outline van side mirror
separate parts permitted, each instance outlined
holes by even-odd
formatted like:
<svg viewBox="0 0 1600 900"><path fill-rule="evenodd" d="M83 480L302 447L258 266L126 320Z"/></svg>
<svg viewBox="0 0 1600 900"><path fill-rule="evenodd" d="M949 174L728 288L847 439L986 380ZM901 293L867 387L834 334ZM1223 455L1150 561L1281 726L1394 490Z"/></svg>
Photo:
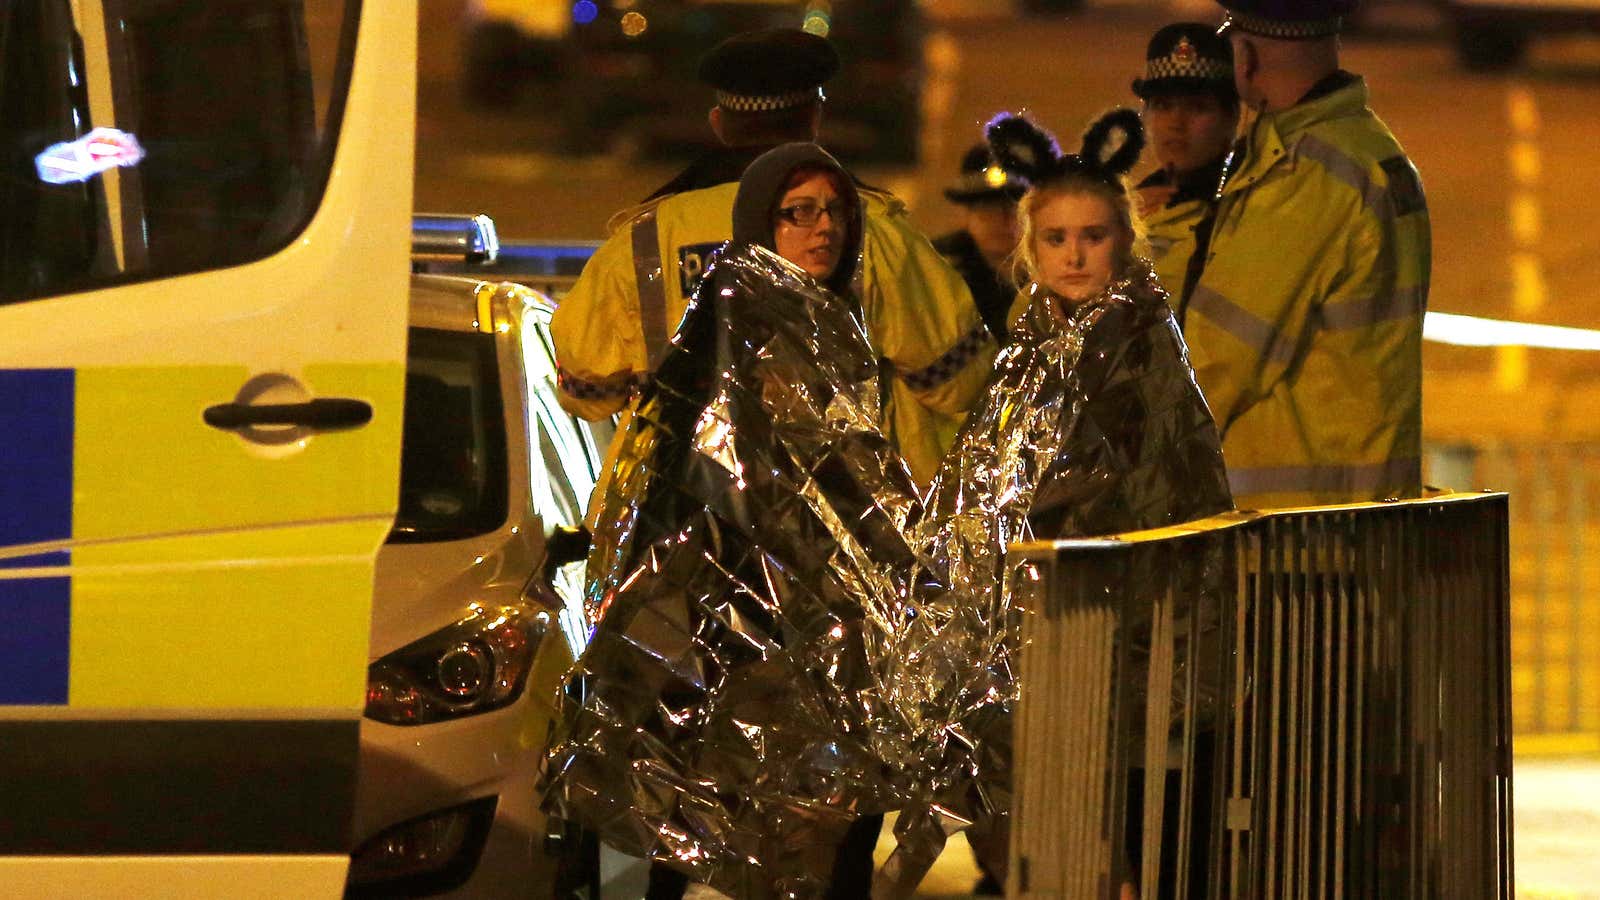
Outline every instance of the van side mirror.
<svg viewBox="0 0 1600 900"><path fill-rule="evenodd" d="M555 571L566 565L587 559L591 544L591 535L587 528L580 526L574 527L558 526L546 537L545 548L545 558L542 571L544 581L548 584L553 580Z"/></svg>

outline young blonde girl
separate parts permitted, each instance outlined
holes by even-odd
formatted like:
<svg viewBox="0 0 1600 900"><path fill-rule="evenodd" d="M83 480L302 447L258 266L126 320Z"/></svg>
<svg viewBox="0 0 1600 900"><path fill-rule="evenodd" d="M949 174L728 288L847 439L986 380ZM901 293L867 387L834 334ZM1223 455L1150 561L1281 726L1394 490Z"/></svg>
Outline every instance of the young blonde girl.
<svg viewBox="0 0 1600 900"><path fill-rule="evenodd" d="M1033 185L1021 202L1023 240L1015 255L1018 284L1025 285L1014 305L1009 345L1000 353L987 396L971 414L931 487L920 544L974 607L948 613L949 634L987 630L987 676L960 685L949 707L964 711L951 731L971 736L972 743L952 747L929 806L976 823L972 841L997 875L1003 874L1010 771L1010 705L1016 694L1011 655L1015 652L1017 616L1003 582L1004 549L1014 541L1100 535L1155 527L1212 515L1232 507L1216 428L1189 365L1183 339L1164 292L1142 255L1138 224L1125 179L1143 146L1142 127L1131 110L1114 110L1092 125L1078 153L1062 154L1052 136L1021 116L1003 115L988 125L987 134L998 161Z"/></svg>

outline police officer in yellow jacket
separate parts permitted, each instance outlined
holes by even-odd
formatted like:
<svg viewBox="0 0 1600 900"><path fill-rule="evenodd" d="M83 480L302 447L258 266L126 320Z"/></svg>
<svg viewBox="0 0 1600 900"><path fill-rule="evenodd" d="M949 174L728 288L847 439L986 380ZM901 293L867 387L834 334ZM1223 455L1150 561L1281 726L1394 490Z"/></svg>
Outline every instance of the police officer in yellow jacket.
<svg viewBox="0 0 1600 900"><path fill-rule="evenodd" d="M1150 257L1157 275L1175 304L1184 295L1195 250L1208 236L1195 230L1211 213L1224 162L1234 140L1239 111L1230 44L1215 33L1215 28L1200 23L1182 22L1162 27L1148 43L1144 77L1133 80L1132 90L1143 102L1142 116L1158 168L1134 188L1146 228Z"/></svg>
<svg viewBox="0 0 1600 900"><path fill-rule="evenodd" d="M731 213L739 178L748 162L776 144L817 138L823 102L821 86L838 68L838 57L827 40L796 29L773 29L735 36L716 46L702 62L700 74L717 92L709 123L725 147L700 159L640 205L613 218L613 230L555 312L552 323L563 405L576 415L592 419L619 412L660 360L713 251L731 236ZM930 479L965 412L983 392L995 348L961 277L910 223L903 204L889 194L861 186L867 221L857 291L869 336L890 375L884 411L886 429L921 484Z"/></svg>
<svg viewBox="0 0 1600 900"><path fill-rule="evenodd" d="M1229 13L1221 31L1232 41L1237 85L1246 110L1240 145L1222 188L1207 260L1181 313L1196 375L1224 436L1224 452L1235 500L1242 509L1361 501L1420 494L1421 333L1430 275L1431 238L1427 208L1418 173L1391 133L1367 106L1368 91L1362 78L1339 68L1337 34L1349 0L1222 0Z"/></svg>

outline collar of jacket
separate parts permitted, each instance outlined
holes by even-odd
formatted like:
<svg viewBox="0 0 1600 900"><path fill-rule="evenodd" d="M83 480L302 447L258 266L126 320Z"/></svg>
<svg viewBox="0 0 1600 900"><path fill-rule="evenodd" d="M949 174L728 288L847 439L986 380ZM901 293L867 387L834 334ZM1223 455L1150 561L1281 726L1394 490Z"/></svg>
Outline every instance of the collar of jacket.
<svg viewBox="0 0 1600 900"><path fill-rule="evenodd" d="M657 201L673 195L739 181L747 167L756 159L778 145L762 145L741 147L720 147L704 152L693 160L671 180L640 201L636 208L642 209ZM877 195L889 205L901 202L886 190L865 182L847 169L847 173L859 191L865 194Z"/></svg>
<svg viewBox="0 0 1600 900"><path fill-rule="evenodd" d="M1261 115L1255 121L1246 140L1241 143L1244 160L1222 186L1221 194L1226 195L1248 188L1276 166L1289 163L1291 152L1303 132L1316 125L1333 120L1361 115L1366 113L1369 93L1363 78L1350 74L1343 84L1331 90L1313 90L1304 101L1281 111Z"/></svg>
<svg viewBox="0 0 1600 900"><path fill-rule="evenodd" d="M1197 200L1209 200L1214 197L1219 185L1227 155L1225 154L1211 163L1178 180L1175 192L1164 208L1172 208L1186 202ZM1138 184L1136 188L1171 184L1171 180L1166 170L1158 169Z"/></svg>
<svg viewBox="0 0 1600 900"><path fill-rule="evenodd" d="M749 164L775 145L763 145L755 147L720 147L701 154L671 180L659 188L641 202L648 203L666 196L738 181Z"/></svg>

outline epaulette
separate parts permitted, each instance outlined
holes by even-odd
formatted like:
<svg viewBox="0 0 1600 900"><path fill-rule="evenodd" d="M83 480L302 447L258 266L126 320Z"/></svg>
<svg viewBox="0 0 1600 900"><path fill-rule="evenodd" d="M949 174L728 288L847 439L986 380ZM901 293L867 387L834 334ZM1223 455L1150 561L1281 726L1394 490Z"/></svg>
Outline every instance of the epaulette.
<svg viewBox="0 0 1600 900"><path fill-rule="evenodd" d="M612 235L625 226L629 225L643 215L652 211L671 195L658 196L632 207L625 208L612 215L605 224L605 238L609 239Z"/></svg>

